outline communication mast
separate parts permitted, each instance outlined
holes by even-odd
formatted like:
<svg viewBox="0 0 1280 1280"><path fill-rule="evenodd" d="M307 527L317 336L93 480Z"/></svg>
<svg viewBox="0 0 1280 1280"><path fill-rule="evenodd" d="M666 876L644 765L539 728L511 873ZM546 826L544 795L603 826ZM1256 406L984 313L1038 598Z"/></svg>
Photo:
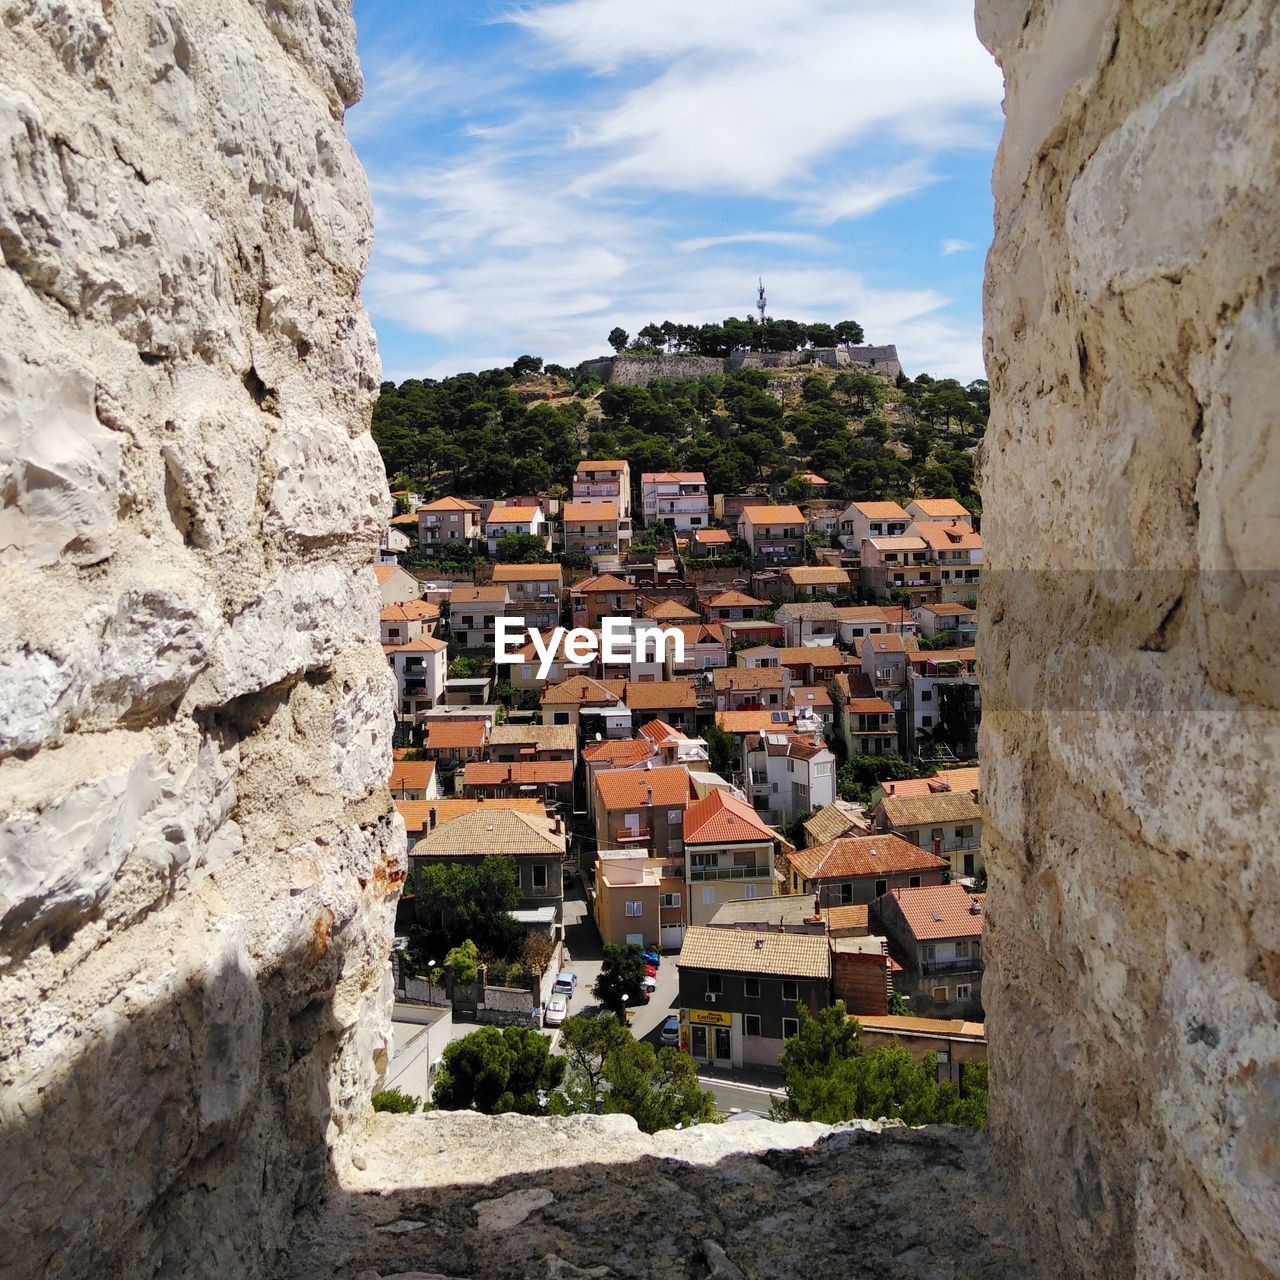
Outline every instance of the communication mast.
<svg viewBox="0 0 1280 1280"><path fill-rule="evenodd" d="M758 278L758 287L756 308L759 314L759 321L761 326L764 326L766 318L766 298L765 287L763 284L762 278Z"/></svg>

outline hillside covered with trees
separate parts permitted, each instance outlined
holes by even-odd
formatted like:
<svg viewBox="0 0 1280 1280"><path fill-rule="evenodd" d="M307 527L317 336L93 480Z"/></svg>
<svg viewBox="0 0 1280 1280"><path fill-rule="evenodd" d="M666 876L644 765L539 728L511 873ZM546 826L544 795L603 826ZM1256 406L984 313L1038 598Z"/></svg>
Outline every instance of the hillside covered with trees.
<svg viewBox="0 0 1280 1280"><path fill-rule="evenodd" d="M636 484L644 470L702 470L711 492L740 493L766 488L795 500L813 496L799 474L811 470L830 482L822 496L837 501L908 498L918 494L956 498L976 509L974 450L984 433L988 411L987 383L900 376L896 382L864 370L813 365L766 371L747 369L686 380L664 379L645 386L602 385L591 375L522 355L511 367L383 385L373 415L373 432L391 477L431 497L454 492L486 496L567 492L581 457L629 459ZM703 326L683 334L674 325L669 344L697 351ZM666 326L655 325L649 337L662 337Z"/></svg>

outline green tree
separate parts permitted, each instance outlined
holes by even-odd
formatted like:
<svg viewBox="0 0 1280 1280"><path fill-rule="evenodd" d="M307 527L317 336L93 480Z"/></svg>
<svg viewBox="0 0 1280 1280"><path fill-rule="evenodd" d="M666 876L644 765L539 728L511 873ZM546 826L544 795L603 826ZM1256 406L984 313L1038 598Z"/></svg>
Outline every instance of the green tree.
<svg viewBox="0 0 1280 1280"><path fill-rule="evenodd" d="M523 533L513 533L500 536L496 542L496 560L501 563L537 563L545 560L548 554L545 542L535 535Z"/></svg>
<svg viewBox="0 0 1280 1280"><path fill-rule="evenodd" d="M713 771L727 778L733 772L740 768L741 763L736 739L716 724L712 722L702 734L708 748L709 760Z"/></svg>
<svg viewBox="0 0 1280 1280"><path fill-rule="evenodd" d="M541 372L543 364L542 358L526 354L517 358L512 365L512 371L518 376Z"/></svg>
<svg viewBox="0 0 1280 1280"><path fill-rule="evenodd" d="M864 339L864 332L862 326L854 321L846 320L837 323L834 327L835 336L839 342L855 345L861 344Z"/></svg>
<svg viewBox="0 0 1280 1280"><path fill-rule="evenodd" d="M635 945L606 944L603 948L603 958L601 971L593 987L593 995L607 1009L621 1017L628 1003L633 1007L642 1002L644 966L640 948Z"/></svg>
<svg viewBox="0 0 1280 1280"><path fill-rule="evenodd" d="M565 1092L572 1110L591 1113L602 1112L605 1093L605 1064L610 1054L628 1042L635 1043L632 1034L614 1015L606 1013L596 1017L577 1016L566 1019L561 1028L560 1045L567 1063Z"/></svg>
<svg viewBox="0 0 1280 1280"><path fill-rule="evenodd" d="M880 756L853 756L840 767L837 776L837 788L840 798L849 802L866 803L878 783L930 775L937 770L922 769L920 765L908 761L897 755Z"/></svg>
<svg viewBox="0 0 1280 1280"><path fill-rule="evenodd" d="M607 339L608 343L616 353L621 353L627 345L629 338L628 332L620 327L614 327L609 333Z"/></svg>
<svg viewBox="0 0 1280 1280"><path fill-rule="evenodd" d="M386 1112L408 1114L417 1112L423 1106L420 1098L390 1087L375 1093L372 1098L372 1105L375 1112Z"/></svg>
<svg viewBox="0 0 1280 1280"><path fill-rule="evenodd" d="M415 898L417 929L413 947L420 957L437 958L450 948L470 939L482 958L514 959L523 944L524 928L509 914L520 902L519 873L513 858L492 855L471 864L430 859L415 874Z"/></svg>
<svg viewBox="0 0 1280 1280"><path fill-rule="evenodd" d="M509 1026L504 1028L484 1027L446 1046L433 1094L433 1106L447 1110L475 1109L489 1115L511 1112L534 1115L547 1113L551 1106L551 1095L563 1079L566 1067L565 1059L550 1055L550 1041L533 1028Z"/></svg>
<svg viewBox="0 0 1280 1280"><path fill-rule="evenodd" d="M624 1113L632 1116L642 1131L648 1133L691 1124L715 1121L718 1117L713 1095L699 1087L696 1065L691 1057L668 1045L655 1053L653 1046L628 1036L626 1041L614 1047L604 1059L603 1074L609 1088L602 1101L605 1113Z"/></svg>
<svg viewBox="0 0 1280 1280"><path fill-rule="evenodd" d="M479 978L479 953L475 943L468 939L448 951L444 959L444 965L456 982L473 983Z"/></svg>

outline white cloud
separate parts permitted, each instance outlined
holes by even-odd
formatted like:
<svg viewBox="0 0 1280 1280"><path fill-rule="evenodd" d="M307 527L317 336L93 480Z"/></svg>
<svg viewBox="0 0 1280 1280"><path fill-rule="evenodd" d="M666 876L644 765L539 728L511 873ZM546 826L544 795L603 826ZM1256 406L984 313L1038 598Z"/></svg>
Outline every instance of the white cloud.
<svg viewBox="0 0 1280 1280"><path fill-rule="evenodd" d="M976 247L974 243L960 239L947 238L943 240L940 247L943 256L950 256L954 254L972 250Z"/></svg>
<svg viewBox="0 0 1280 1280"><path fill-rule="evenodd" d="M910 162L878 176L864 176L825 191L804 196L799 209L800 216L822 225L829 225L842 220L867 216L889 203L912 193L935 181L921 162Z"/></svg>
<svg viewBox="0 0 1280 1280"><path fill-rule="evenodd" d="M698 237L677 242L675 247L682 252L694 252L731 245L751 243L772 244L803 249L818 249L827 247L827 242L817 236L806 233L771 231L751 231L716 236Z"/></svg>

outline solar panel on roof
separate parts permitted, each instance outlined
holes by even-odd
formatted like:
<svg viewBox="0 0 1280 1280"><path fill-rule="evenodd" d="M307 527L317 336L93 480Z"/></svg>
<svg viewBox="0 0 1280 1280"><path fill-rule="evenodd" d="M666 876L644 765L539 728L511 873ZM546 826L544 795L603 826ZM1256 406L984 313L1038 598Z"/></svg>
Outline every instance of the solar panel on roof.
<svg viewBox="0 0 1280 1280"><path fill-rule="evenodd" d="M771 721L774 723L786 723L789 718L788 713L784 711L778 711L776 710L771 712Z"/></svg>

